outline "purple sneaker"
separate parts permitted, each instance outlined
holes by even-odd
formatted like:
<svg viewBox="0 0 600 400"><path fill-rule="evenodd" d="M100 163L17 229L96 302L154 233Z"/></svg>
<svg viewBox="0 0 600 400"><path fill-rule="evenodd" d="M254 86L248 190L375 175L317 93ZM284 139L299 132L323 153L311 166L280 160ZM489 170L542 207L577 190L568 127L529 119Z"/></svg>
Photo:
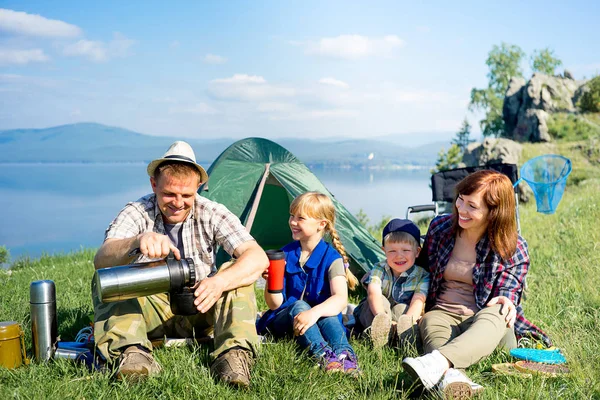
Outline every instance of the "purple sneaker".
<svg viewBox="0 0 600 400"><path fill-rule="evenodd" d="M339 357L343 365L343 372L356 378L363 374L358 365L357 358L355 354L347 350L344 350Z"/></svg>
<svg viewBox="0 0 600 400"><path fill-rule="evenodd" d="M323 354L319 358L319 364L324 371L328 372L344 372L344 366L342 362L334 352L329 349L325 349Z"/></svg>

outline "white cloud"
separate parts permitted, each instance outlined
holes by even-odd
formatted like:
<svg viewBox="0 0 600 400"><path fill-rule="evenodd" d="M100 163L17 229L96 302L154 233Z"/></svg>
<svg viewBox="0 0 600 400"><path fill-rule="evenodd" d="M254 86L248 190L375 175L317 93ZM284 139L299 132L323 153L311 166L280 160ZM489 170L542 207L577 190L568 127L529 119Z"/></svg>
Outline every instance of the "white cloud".
<svg viewBox="0 0 600 400"><path fill-rule="evenodd" d="M108 54L107 49L104 43L100 41L94 41L86 40L82 39L77 42L70 45L65 46L63 50L63 54L67 56L83 56L95 62L102 62L108 60Z"/></svg>
<svg viewBox="0 0 600 400"><path fill-rule="evenodd" d="M332 38L322 38L316 43L309 43L305 50L306 54L345 59L354 60L374 56L391 56L399 49L404 46L404 41L395 35L389 35L378 38L371 38L359 35L342 35Z"/></svg>
<svg viewBox="0 0 600 400"><path fill-rule="evenodd" d="M20 35L44 37L75 37L82 34L82 30L77 26L58 20L49 19L38 15L6 9L0 9L0 30Z"/></svg>
<svg viewBox="0 0 600 400"><path fill-rule="evenodd" d="M85 57L94 62L104 62L116 57L125 57L129 55L129 50L137 41L130 39L117 32L115 32L111 41L107 44L101 41L95 41L82 39L75 43L68 45L63 48L63 54L69 56L80 56Z"/></svg>
<svg viewBox="0 0 600 400"><path fill-rule="evenodd" d="M137 41L126 37L122 34L118 32L113 32L113 40L110 41L108 45L108 52L111 58L116 57L125 57L130 55L130 49Z"/></svg>
<svg viewBox="0 0 600 400"><path fill-rule="evenodd" d="M268 84L264 78L260 76L254 76L243 74L236 74L230 78L216 79L209 82L209 93L216 98L223 99L245 101L262 101L275 98L284 97L293 97L297 92L292 88Z"/></svg>
<svg viewBox="0 0 600 400"><path fill-rule="evenodd" d="M23 65L27 64L31 62L47 62L50 58L46 55L42 49L17 50L13 49L0 49L0 65L7 65L14 64Z"/></svg>
<svg viewBox="0 0 600 400"><path fill-rule="evenodd" d="M288 103L274 102L262 102L264 103L259 103L257 107L257 111L265 113L275 113L288 112L296 109L296 106Z"/></svg>
<svg viewBox="0 0 600 400"><path fill-rule="evenodd" d="M351 86L345 82L332 78L323 78L318 81L322 84L333 86L345 89L347 89Z"/></svg>
<svg viewBox="0 0 600 400"><path fill-rule="evenodd" d="M235 74L230 78L226 78L216 79L211 81L212 83L225 84L262 84L267 82L263 77L254 75L252 76L245 74Z"/></svg>
<svg viewBox="0 0 600 400"><path fill-rule="evenodd" d="M206 54L203 60L205 64L210 64L217 65L226 63L229 60L226 58L218 55L210 54Z"/></svg>
<svg viewBox="0 0 600 400"><path fill-rule="evenodd" d="M305 121L314 120L337 119L347 119L356 118L359 114L357 111L344 109L323 109L319 110L300 110L293 112L282 114L273 115L269 117L270 120L277 121Z"/></svg>
<svg viewBox="0 0 600 400"><path fill-rule="evenodd" d="M427 103L429 102L434 103L445 102L451 100L449 93L436 91L420 90L409 91L405 90L395 90L390 93L390 98L393 102L404 103Z"/></svg>
<svg viewBox="0 0 600 400"><path fill-rule="evenodd" d="M198 103L190 106L180 107L173 107L169 108L169 114L186 114L207 115L211 115L219 113L216 109L207 104L202 102L203 103Z"/></svg>

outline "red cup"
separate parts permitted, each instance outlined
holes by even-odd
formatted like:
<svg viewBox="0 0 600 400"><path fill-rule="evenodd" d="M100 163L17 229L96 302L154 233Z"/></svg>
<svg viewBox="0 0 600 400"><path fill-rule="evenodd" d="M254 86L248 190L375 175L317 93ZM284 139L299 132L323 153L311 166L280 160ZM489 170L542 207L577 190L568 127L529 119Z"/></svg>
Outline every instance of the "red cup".
<svg viewBox="0 0 600 400"><path fill-rule="evenodd" d="M267 289L269 293L281 293L283 290L284 281L285 265L286 265L285 258L285 253L280 250L267 250L266 253L269 259L269 263L267 283Z"/></svg>

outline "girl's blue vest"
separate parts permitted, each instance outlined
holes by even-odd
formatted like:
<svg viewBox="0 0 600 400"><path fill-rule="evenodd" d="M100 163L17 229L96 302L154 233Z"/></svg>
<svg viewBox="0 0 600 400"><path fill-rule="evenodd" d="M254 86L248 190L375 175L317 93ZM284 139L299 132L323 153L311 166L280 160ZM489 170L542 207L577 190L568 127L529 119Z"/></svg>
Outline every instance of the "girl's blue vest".
<svg viewBox="0 0 600 400"><path fill-rule="evenodd" d="M275 317L278 312L301 299L305 301L312 307L321 303L331 296L330 285L328 277L328 270L334 260L341 258L340 254L329 244L322 239L315 248L304 266L304 272L299 263L301 248L299 241L292 242L282 248L286 255L286 263L284 279L284 287L283 294L284 300L281 306L276 310L269 310L257 321L257 330L259 334L264 334L268 325Z"/></svg>

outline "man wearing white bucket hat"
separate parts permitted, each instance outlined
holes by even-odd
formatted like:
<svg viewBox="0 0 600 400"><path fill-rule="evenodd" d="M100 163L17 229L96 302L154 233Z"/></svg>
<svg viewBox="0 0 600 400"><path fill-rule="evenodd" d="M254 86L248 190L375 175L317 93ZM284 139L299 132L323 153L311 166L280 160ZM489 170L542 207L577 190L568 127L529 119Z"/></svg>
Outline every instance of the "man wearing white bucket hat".
<svg viewBox="0 0 600 400"><path fill-rule="evenodd" d="M258 339L255 327L256 303L253 284L269 264L266 255L237 218L222 205L197 195L198 188L209 179L206 170L196 162L195 153L187 142L174 142L163 156L149 163L147 170L153 192L125 206L106 230L104 242L94 258L95 269L147 261L167 257L171 251L176 258L193 258L199 283L194 292L198 314L187 317L173 316L166 293L103 304L97 294L93 294L95 313L95 340L99 351L109 362L118 363L117 378L128 376L138 378L160 372L161 366L153 359L151 339L169 336L190 337L196 332L214 332L214 350L212 354L211 374L217 378L234 386L248 387L250 380L250 368L257 353ZM235 263L222 266L216 274L215 250L219 245L236 259Z"/></svg>

